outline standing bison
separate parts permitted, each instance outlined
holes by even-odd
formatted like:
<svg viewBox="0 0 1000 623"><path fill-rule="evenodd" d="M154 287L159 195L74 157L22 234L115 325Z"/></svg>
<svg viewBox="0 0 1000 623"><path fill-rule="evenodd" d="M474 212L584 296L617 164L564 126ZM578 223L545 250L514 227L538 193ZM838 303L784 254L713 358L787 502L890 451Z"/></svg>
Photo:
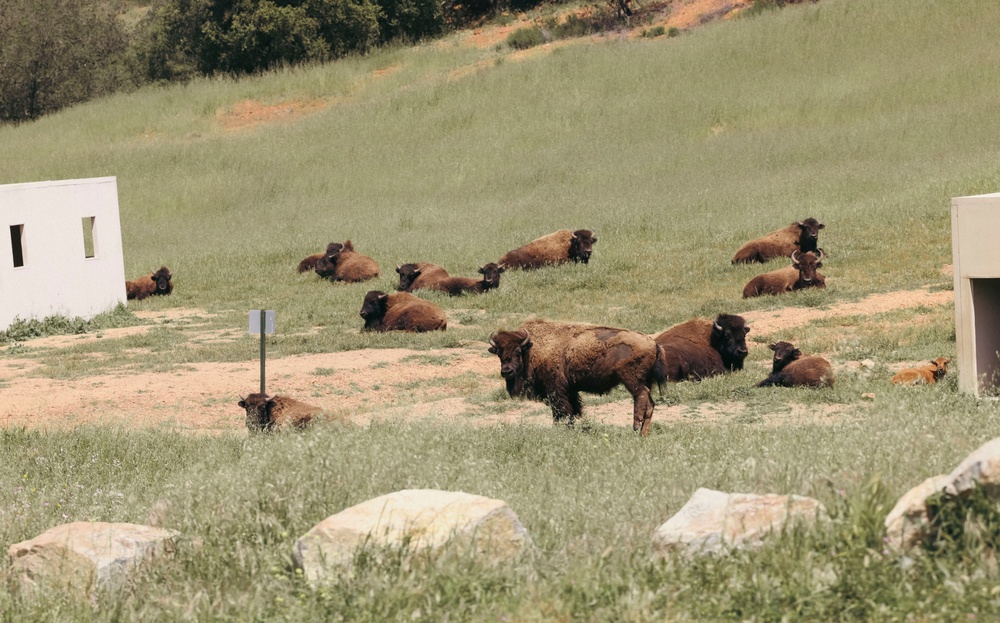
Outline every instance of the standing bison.
<svg viewBox="0 0 1000 623"><path fill-rule="evenodd" d="M409 292L424 288L428 288L434 283L443 279L449 278L448 272L442 267L432 263L422 262L420 263L409 263L397 266L396 271L399 276L399 284L397 288L398 291Z"/></svg>
<svg viewBox="0 0 1000 623"><path fill-rule="evenodd" d="M567 417L570 425L582 414L581 392L604 394L622 383L634 397L633 428L644 436L648 435L654 406L651 394L652 383L662 383L664 379L664 353L649 336L623 329L591 325L532 320L513 331L500 331L491 336L489 351L499 357L507 391L511 397L521 396L545 401L550 405L555 422Z"/></svg>
<svg viewBox="0 0 1000 623"><path fill-rule="evenodd" d="M756 386L761 387L773 386L792 387L804 386L809 387L834 387L834 374L830 363L826 359L816 356L803 356L800 350L796 348L790 342L780 341L768 346L774 353L771 374Z"/></svg>
<svg viewBox="0 0 1000 623"><path fill-rule="evenodd" d="M560 230L537 239L517 249L507 252L498 263L508 269L534 269L550 265L557 265L572 261L587 264L593 252L593 246L598 240L589 229L581 229L576 231Z"/></svg>
<svg viewBox="0 0 1000 623"><path fill-rule="evenodd" d="M136 280L127 280L125 283L126 294L128 300L141 300L153 295L167 295L171 294L173 287L171 281L172 275L168 268L164 266L158 270L151 274Z"/></svg>
<svg viewBox="0 0 1000 623"><path fill-rule="evenodd" d="M694 319L675 326L655 336L655 341L664 350L666 359L665 374L668 381L698 380L731 371L742 370L747 353L746 336L749 331L744 318L738 315L720 314L714 321L706 319Z"/></svg>
<svg viewBox="0 0 1000 623"><path fill-rule="evenodd" d="M419 332L445 330L447 326L446 317L443 310L435 304L405 292L387 293L374 290L366 293L360 313L365 322L364 330L381 332L393 330Z"/></svg>
<svg viewBox="0 0 1000 623"><path fill-rule="evenodd" d="M825 276L818 272L818 268L822 267L822 261L824 254L822 249L818 249L817 253L809 252L801 253L793 252L791 256L792 265L788 267L756 276L751 281L747 283L743 291L743 298L748 298L764 295L771 295L803 289L808 287L825 288Z"/></svg>
<svg viewBox="0 0 1000 623"><path fill-rule="evenodd" d="M379 277L380 269L377 263L371 258L355 251L351 241L346 241L341 249L325 254L316 264L315 271L320 277L334 281L352 283L370 280Z"/></svg>
<svg viewBox="0 0 1000 623"><path fill-rule="evenodd" d="M816 251L817 247L819 230L825 228L824 224L811 217L799 222L794 222L787 227L770 233L744 244L736 253L732 259L732 264L743 263L766 262L771 259L780 257L787 258L795 251L801 252Z"/></svg>
<svg viewBox="0 0 1000 623"><path fill-rule="evenodd" d="M500 276L506 269L495 263L488 263L477 271L483 276L479 279L463 277L447 277L428 284L427 289L441 291L453 296L457 296L467 293L480 294L499 287Z"/></svg>
<svg viewBox="0 0 1000 623"><path fill-rule="evenodd" d="M304 429L323 409L312 406L289 397L277 395L270 397L260 393L253 393L238 402L238 406L246 410L246 426L251 433L258 432L270 432L275 429L291 427L298 429Z"/></svg>

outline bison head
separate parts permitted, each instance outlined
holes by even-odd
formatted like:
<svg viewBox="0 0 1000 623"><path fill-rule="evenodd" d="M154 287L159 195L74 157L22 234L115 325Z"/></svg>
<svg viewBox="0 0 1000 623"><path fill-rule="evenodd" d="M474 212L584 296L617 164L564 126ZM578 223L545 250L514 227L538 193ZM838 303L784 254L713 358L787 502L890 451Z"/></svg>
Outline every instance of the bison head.
<svg viewBox="0 0 1000 623"><path fill-rule="evenodd" d="M528 374L528 354L532 344L530 336L526 330L520 329L515 331L501 331L494 334L490 337L490 343L489 352L498 356L501 363L501 376L505 379L507 392L512 397L516 397L522 394Z"/></svg>
<svg viewBox="0 0 1000 623"><path fill-rule="evenodd" d="M799 245L801 252L814 251L817 249L818 236L819 230L826 226L814 218L811 217L797 223L801 231L800 234Z"/></svg>
<svg viewBox="0 0 1000 623"><path fill-rule="evenodd" d="M272 429L274 425L274 421L272 415L272 410L275 404L274 398L268 398L265 394L253 393L238 402L238 406L246 410L246 427L252 432L268 431Z"/></svg>
<svg viewBox="0 0 1000 623"><path fill-rule="evenodd" d="M381 291L374 290L368 292L364 298L360 312L360 316L365 320L364 330L372 330L380 324L384 317L388 308L388 294Z"/></svg>
<svg viewBox="0 0 1000 623"><path fill-rule="evenodd" d="M816 254L810 251L801 253L797 251L792 251L791 258L793 266L799 270L799 282L805 284L810 284L817 279L817 269L822 268L822 261L824 254L822 249L818 249Z"/></svg>
<svg viewBox="0 0 1000 623"><path fill-rule="evenodd" d="M155 294L170 294L172 290L171 280L172 276L168 268L164 266L151 275L151 279L156 283Z"/></svg>
<svg viewBox="0 0 1000 623"><path fill-rule="evenodd" d="M720 314L713 324L710 337L710 344L712 348L718 351L723 361L724 367L731 371L743 369L743 363L748 353L745 336L751 330L746 326L744 318L738 315Z"/></svg>
<svg viewBox="0 0 1000 623"><path fill-rule="evenodd" d="M414 283L421 273L421 270L417 264L409 263L397 266L396 271L399 275L399 284L397 288L398 291L409 291Z"/></svg>
<svg viewBox="0 0 1000 623"><path fill-rule="evenodd" d="M503 267L495 263L489 263L478 269L478 272L483 275L483 289L484 291L496 288L499 286L500 276L505 270Z"/></svg>
<svg viewBox="0 0 1000 623"><path fill-rule="evenodd" d="M597 238L592 234L591 230L585 229L581 229L573 232L568 253L569 258L576 262L588 263L593 250L593 245L597 242Z"/></svg>
<svg viewBox="0 0 1000 623"><path fill-rule="evenodd" d="M326 249L325 254L333 254L338 253L345 250L344 244L335 242L332 242L327 245Z"/></svg>
<svg viewBox="0 0 1000 623"><path fill-rule="evenodd" d="M790 343L785 341L780 341L769 345L769 348L774 351L772 373L776 373L782 370L785 366L799 358L802 354L800 350Z"/></svg>
<svg viewBox="0 0 1000 623"><path fill-rule="evenodd" d="M935 368L933 374L935 381L939 381L947 373L947 366L950 361L950 359L940 357L930 362Z"/></svg>
<svg viewBox="0 0 1000 623"><path fill-rule="evenodd" d="M339 251L335 253L329 253L325 255L317 261L315 269L316 274L322 278L327 279L334 277L336 273L336 266L340 253Z"/></svg>

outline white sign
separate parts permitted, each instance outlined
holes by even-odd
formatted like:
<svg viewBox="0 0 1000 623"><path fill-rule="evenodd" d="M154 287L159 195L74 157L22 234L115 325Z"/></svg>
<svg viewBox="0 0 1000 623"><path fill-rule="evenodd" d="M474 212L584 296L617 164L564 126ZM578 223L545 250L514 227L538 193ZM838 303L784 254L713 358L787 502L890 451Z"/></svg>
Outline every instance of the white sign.
<svg viewBox="0 0 1000 623"><path fill-rule="evenodd" d="M249 313L249 334L261 334L261 312L263 311L265 315L264 320L264 333L269 334L275 333L275 310L251 310Z"/></svg>

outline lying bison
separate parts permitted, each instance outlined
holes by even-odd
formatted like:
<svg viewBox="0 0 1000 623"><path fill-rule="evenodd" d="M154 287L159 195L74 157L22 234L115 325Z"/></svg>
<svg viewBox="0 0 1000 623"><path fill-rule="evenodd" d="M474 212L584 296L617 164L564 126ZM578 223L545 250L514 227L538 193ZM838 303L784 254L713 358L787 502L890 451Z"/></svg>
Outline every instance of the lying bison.
<svg viewBox="0 0 1000 623"><path fill-rule="evenodd" d="M127 280L125 283L126 294L128 300L141 300L153 295L169 295L172 291L173 287L171 281L172 275L168 268L164 266L155 272L136 280Z"/></svg>
<svg viewBox="0 0 1000 623"><path fill-rule="evenodd" d="M748 298L764 295L771 295L803 289L808 287L825 288L825 276L816 270L821 267L824 254L822 249L818 249L817 253L807 252L800 254L794 251L791 256L792 265L788 267L756 276L747 283L743 291L743 298Z"/></svg>
<svg viewBox="0 0 1000 623"><path fill-rule="evenodd" d="M765 262L771 259L780 257L787 258L795 251L801 252L816 251L817 247L819 230L825 228L824 224L811 217L799 222L794 222L787 227L770 233L744 244L736 253L732 259L732 264L741 263Z"/></svg>
<svg viewBox="0 0 1000 623"><path fill-rule="evenodd" d="M354 247L350 240L343 243L332 242L328 244L324 253L313 254L308 256L301 261L297 268L297 272L302 273L315 270L318 263L325 255L339 252L343 250L353 251Z"/></svg>
<svg viewBox="0 0 1000 623"><path fill-rule="evenodd" d="M929 365L924 365L918 368L910 368L902 370L896 374L891 378L891 382L898 385L909 385L930 384L935 383L945 376L950 359L940 357L929 362Z"/></svg>
<svg viewBox="0 0 1000 623"><path fill-rule="evenodd" d="M622 383L634 397L633 428L648 436L654 405L651 395L652 384L664 382L664 353L649 336L623 329L583 324L560 323L541 320L527 321L514 331L500 331L491 336L489 351L499 357L507 391L511 397L522 396L544 401L550 405L555 422L568 418L569 424L582 415L581 392L604 394Z"/></svg>
<svg viewBox="0 0 1000 623"><path fill-rule="evenodd" d="M442 267L432 263L422 262L420 263L409 263L397 266L396 271L399 276L399 284L396 291L411 292L420 289L429 287L433 283L449 277L448 272Z"/></svg>
<svg viewBox="0 0 1000 623"><path fill-rule="evenodd" d="M747 353L746 336L749 331L744 318L738 315L720 314L714 321L706 319L694 319L675 326L655 336L656 343L665 350L666 362L666 379L670 381L698 380L731 371L742 370Z"/></svg>
<svg viewBox="0 0 1000 623"><path fill-rule="evenodd" d="M347 240L342 249L326 254L318 261L314 270L321 277L332 281L352 283L370 280L379 277L380 269L377 263L371 258L355 251L353 245Z"/></svg>
<svg viewBox="0 0 1000 623"><path fill-rule="evenodd" d="M260 393L252 393L238 402L238 406L246 410L246 426L250 432L270 432L275 429L291 427L298 429L303 429L323 410L289 397L277 395L270 397Z"/></svg>
<svg viewBox="0 0 1000 623"><path fill-rule="evenodd" d="M769 345L774 354L771 374L756 386L761 387L773 386L792 387L802 386L813 387L834 387L834 375L831 365L826 359L816 356L803 356L800 350L796 348L790 342L780 341Z"/></svg>
<svg viewBox="0 0 1000 623"><path fill-rule="evenodd" d="M374 290L366 293L360 313L365 322L364 330L381 332L394 330L418 332L445 330L447 326L446 317L443 310L435 304L405 292L387 293Z"/></svg>
<svg viewBox="0 0 1000 623"><path fill-rule="evenodd" d="M495 263L488 263L477 271L483 276L479 279L463 277L447 277L433 282L427 285L427 289L445 292L452 296L457 296L467 293L480 294L499 287L500 276L506 269Z"/></svg>
<svg viewBox="0 0 1000 623"><path fill-rule="evenodd" d="M534 269L549 265L557 265L572 261L587 264L592 254L593 246L598 240L589 229L581 229L575 231L561 230L537 239L517 249L510 251L503 256L498 263L508 269Z"/></svg>

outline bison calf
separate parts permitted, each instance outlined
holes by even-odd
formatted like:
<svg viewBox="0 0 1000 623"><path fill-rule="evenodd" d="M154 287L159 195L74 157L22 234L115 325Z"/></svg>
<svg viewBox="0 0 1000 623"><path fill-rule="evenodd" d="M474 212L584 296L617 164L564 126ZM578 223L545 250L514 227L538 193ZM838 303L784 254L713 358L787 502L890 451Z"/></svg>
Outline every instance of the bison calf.
<svg viewBox="0 0 1000 623"><path fill-rule="evenodd" d="M947 366L951 360L943 357L939 357L928 364L917 368L910 368L902 370L894 375L891 379L891 382L898 385L909 385L928 384L935 383L943 377L947 371Z"/></svg>
<svg viewBox="0 0 1000 623"><path fill-rule="evenodd" d="M774 351L772 373L756 386L761 387L771 386L794 387L799 386L820 387L834 387L834 375L831 365L826 359L816 356L802 356L801 351L788 342L782 341L768 345L770 349Z"/></svg>
<svg viewBox="0 0 1000 623"><path fill-rule="evenodd" d="M812 252L799 253L794 251L791 256L792 265L788 267L756 276L747 283L743 291L743 298L749 298L761 295L771 295L798 290L809 287L825 288L825 276L816 270L821 267L824 254L822 249L818 249L816 255Z"/></svg>
<svg viewBox="0 0 1000 623"><path fill-rule="evenodd" d="M446 316L440 307L406 292L398 292L390 294L374 290L366 293L360 313L365 322L364 330L381 332L394 330L418 332L445 330L447 326Z"/></svg>
<svg viewBox="0 0 1000 623"><path fill-rule="evenodd" d="M151 274L136 280L126 281L125 285L127 298L129 300L141 300L153 295L168 295L172 292L171 273L167 267L163 266L158 270Z"/></svg>
<svg viewBox="0 0 1000 623"><path fill-rule="evenodd" d="M732 264L741 263L765 262L771 259L781 257L787 258L795 251L801 252L816 251L817 247L819 230L825 228L824 224L811 217L799 222L794 222L787 227L770 233L746 243L738 250L732 259Z"/></svg>
<svg viewBox="0 0 1000 623"><path fill-rule="evenodd" d="M277 395L271 397L258 393L253 393L238 402L238 406L246 410L246 426L250 432L270 432L276 428L286 428L290 426L300 430L304 428L323 410L289 397Z"/></svg>
<svg viewBox="0 0 1000 623"><path fill-rule="evenodd" d="M353 283L377 278L381 272L377 263L371 258L353 250L353 246L348 240L342 249L326 254L318 261L314 270L320 277L334 281Z"/></svg>
<svg viewBox="0 0 1000 623"><path fill-rule="evenodd" d="M339 252L343 250L353 251L354 249L350 240L343 243L332 242L328 244L324 253L313 254L303 259L298 265L297 270L300 274L315 269L319 261L326 255Z"/></svg>
<svg viewBox="0 0 1000 623"><path fill-rule="evenodd" d="M694 319L673 327L655 336L655 342L664 349L666 358L666 379L671 381L696 380L721 374L727 371L742 370L747 353L746 336L749 331L744 318L737 315L719 314L715 320Z"/></svg>
<svg viewBox="0 0 1000 623"><path fill-rule="evenodd" d="M587 264L592 254L593 246L598 240L588 228L574 231L566 230L560 230L537 239L523 246L508 252L502 257L498 263L508 269L536 269L544 266L562 264L572 261Z"/></svg>
<svg viewBox="0 0 1000 623"><path fill-rule="evenodd" d="M570 426L582 413L581 392L605 394L621 383L633 395L633 429L648 436L654 405L651 395L651 384L664 382L664 352L649 336L623 329L583 324L561 323L537 320L526 322L515 331L499 331L491 336L489 352L498 355L507 391L512 398L521 396L546 401L550 406L555 422L568 418Z"/></svg>
<svg viewBox="0 0 1000 623"><path fill-rule="evenodd" d="M399 283L397 291L411 292L423 288L428 288L434 283L443 279L449 278L448 272L442 267L432 263L421 262L423 263L408 263L396 267L396 271L399 276Z"/></svg>
<svg viewBox="0 0 1000 623"><path fill-rule="evenodd" d="M465 277L449 277L435 281L427 286L428 289L445 292L452 296L457 296L466 293L480 294L499 287L500 275L505 269L497 264L490 263L478 269L479 273L484 276L479 280Z"/></svg>

